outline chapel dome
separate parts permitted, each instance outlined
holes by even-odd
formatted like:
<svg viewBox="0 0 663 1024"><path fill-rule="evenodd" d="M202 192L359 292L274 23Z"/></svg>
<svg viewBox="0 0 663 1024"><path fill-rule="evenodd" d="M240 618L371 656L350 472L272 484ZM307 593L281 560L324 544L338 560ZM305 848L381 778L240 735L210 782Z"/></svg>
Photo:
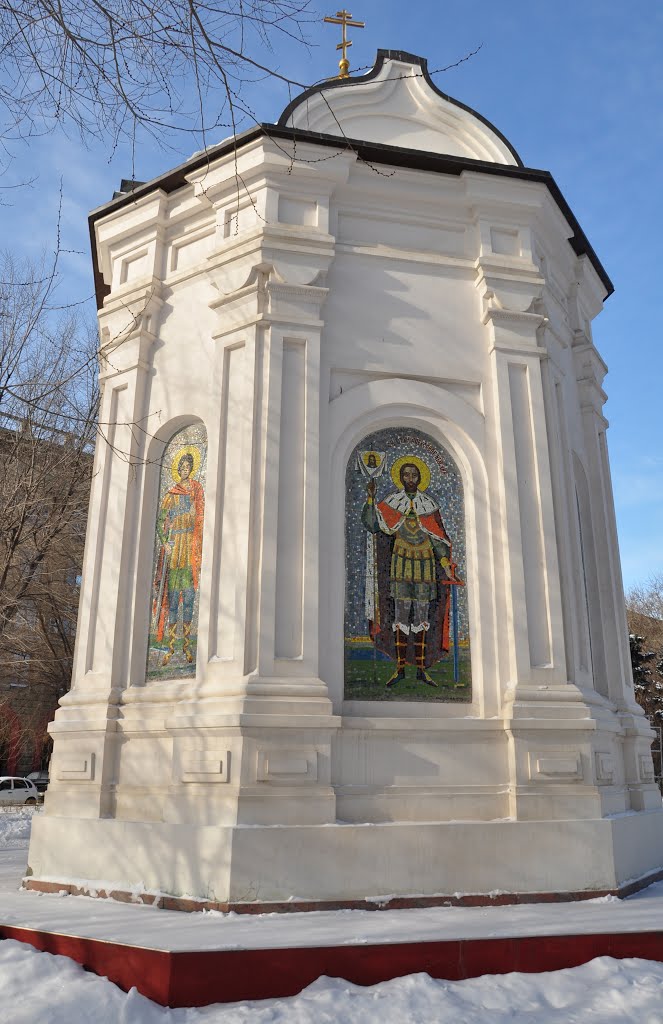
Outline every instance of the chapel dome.
<svg viewBox="0 0 663 1024"><path fill-rule="evenodd" d="M376 64L366 75L357 78L331 79L306 90L290 103L279 119L278 125L329 135L422 151L521 167L523 163L515 149L499 131L477 112L440 91L430 77L426 59L402 51L378 50Z"/></svg>

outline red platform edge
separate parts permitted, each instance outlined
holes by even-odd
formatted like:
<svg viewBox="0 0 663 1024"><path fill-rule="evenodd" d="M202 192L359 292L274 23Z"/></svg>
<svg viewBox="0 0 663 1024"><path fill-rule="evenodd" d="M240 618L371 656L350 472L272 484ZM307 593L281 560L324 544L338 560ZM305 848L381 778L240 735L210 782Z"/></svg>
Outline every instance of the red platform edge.
<svg viewBox="0 0 663 1024"><path fill-rule="evenodd" d="M0 924L0 937L25 942L38 950L70 957L85 968L112 981L126 992L134 986L141 994L162 1005L174 1008L296 995L320 976L335 977L366 986L414 973L425 972L434 978L455 981L489 974L550 971L578 966L602 955L617 958L635 957L663 962L663 932L589 934L347 945L340 946L173 952Z"/></svg>
<svg viewBox="0 0 663 1024"><path fill-rule="evenodd" d="M172 896L167 894L144 893L138 894L128 891L76 885L65 882L44 881L29 877L23 879L23 889L47 893L65 893L69 895L108 898L124 903L141 903L162 909L186 912L214 911L256 915L268 913L301 913L310 911L419 909L440 906L479 907L542 903L572 902L611 896L625 898L663 879L663 867L615 888L598 890L583 890L564 892L502 892L491 894L440 894L432 896L396 896L358 900L295 900L284 902L224 902Z"/></svg>

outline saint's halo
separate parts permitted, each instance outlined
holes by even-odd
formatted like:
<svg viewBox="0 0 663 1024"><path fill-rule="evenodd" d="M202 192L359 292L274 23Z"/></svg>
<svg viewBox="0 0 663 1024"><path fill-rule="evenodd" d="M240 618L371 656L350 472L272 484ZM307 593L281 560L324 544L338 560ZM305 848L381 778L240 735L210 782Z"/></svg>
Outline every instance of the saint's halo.
<svg viewBox="0 0 663 1024"><path fill-rule="evenodd" d="M398 489L403 489L403 484L400 478L400 472L403 466L407 464L415 465L418 469L420 474L420 481L417 489L422 492L426 490L430 483L431 474L428 465L423 460L416 456L412 455L405 455L397 459L393 464L391 468L391 477L394 484Z"/></svg>
<svg viewBox="0 0 663 1024"><path fill-rule="evenodd" d="M183 456L188 454L192 456L193 460L193 466L189 477L194 477L197 473L200 467L201 461L201 454L199 448L194 445L186 445L179 449L175 455L171 463L171 474L174 481L179 483L180 477L178 470L179 463Z"/></svg>

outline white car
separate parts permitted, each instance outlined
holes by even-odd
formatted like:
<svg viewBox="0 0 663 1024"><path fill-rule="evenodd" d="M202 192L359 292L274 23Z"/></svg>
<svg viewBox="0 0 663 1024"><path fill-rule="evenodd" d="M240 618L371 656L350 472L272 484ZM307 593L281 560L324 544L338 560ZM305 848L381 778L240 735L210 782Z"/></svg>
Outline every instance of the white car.
<svg viewBox="0 0 663 1024"><path fill-rule="evenodd" d="M24 778L3 776L0 776L0 807L8 805L37 805L39 794L37 789L32 781Z"/></svg>

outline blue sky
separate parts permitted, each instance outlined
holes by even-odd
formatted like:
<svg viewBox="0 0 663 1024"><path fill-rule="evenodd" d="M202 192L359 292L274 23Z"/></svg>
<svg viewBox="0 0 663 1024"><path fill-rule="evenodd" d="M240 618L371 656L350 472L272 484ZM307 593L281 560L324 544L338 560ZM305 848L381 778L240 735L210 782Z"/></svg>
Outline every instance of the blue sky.
<svg viewBox="0 0 663 1024"><path fill-rule="evenodd" d="M661 427L663 351L659 313L658 240L663 224L663 79L659 63L663 45L663 5L639 3L628 9L622 0L558 0L554 5L538 0L452 2L363 0L350 6L353 16L366 22L365 30L352 29L351 66L372 65L377 48L403 49L427 57L431 71L451 63L482 44L480 52L461 67L434 77L440 88L483 114L503 132L528 166L551 170L617 289L594 324L594 340L607 364L609 440L625 586L630 586L663 569L663 431ZM18 148L6 181L37 177L33 187L12 193L12 206L1 209L4 244L9 238L17 251L36 256L53 245L60 178L63 184L63 247L74 251L63 260L62 298L91 296L92 287L86 217L89 210L108 200L122 177L150 178L187 158L200 144L189 136L174 137L166 150L147 140L137 146L134 168L131 151L120 148L112 155L99 143L85 149L77 139L59 133ZM335 73L337 29L321 23L310 26L311 49L280 48L271 59L290 77L307 84ZM270 81L251 85L245 97L259 120L275 120L288 100L287 88ZM334 14L337 6L313 0L319 15Z"/></svg>

